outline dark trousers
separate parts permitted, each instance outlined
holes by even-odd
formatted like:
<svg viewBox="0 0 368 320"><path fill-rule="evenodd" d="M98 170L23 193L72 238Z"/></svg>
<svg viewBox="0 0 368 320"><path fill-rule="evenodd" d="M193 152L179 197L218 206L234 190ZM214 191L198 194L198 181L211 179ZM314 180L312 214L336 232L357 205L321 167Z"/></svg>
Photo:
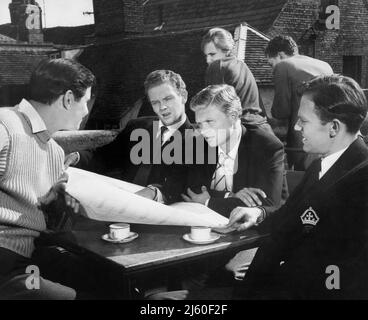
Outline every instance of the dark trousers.
<svg viewBox="0 0 368 320"><path fill-rule="evenodd" d="M0 299L23 300L63 300L86 299L114 299L118 297L118 288L113 285L114 281L105 270L92 260L90 260L83 256L77 255L57 246L37 246L31 258L27 258L4 248L0 248Z"/></svg>

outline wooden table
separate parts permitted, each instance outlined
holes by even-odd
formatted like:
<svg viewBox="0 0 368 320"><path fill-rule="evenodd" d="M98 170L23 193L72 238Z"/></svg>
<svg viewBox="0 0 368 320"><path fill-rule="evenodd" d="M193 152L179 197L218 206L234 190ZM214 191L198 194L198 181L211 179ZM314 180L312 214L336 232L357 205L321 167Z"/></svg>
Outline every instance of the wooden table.
<svg viewBox="0 0 368 320"><path fill-rule="evenodd" d="M83 219L74 228L72 232L73 243L72 250L76 249L85 254L91 254L96 258L102 259L109 264L115 270L124 276L124 289L130 298L133 288L146 279L152 279L152 277L179 273L185 265L196 263L206 263L216 261L217 264L224 263L221 258L231 256L241 250L257 247L262 239L268 236L259 234L256 230L250 230L240 233L235 232L222 237L213 243L205 245L197 245L186 242L182 237L185 233L191 232L189 227L158 226L148 225L131 225L131 231L139 233L139 237L131 242L123 244L116 244L107 242L101 239L101 236L109 232L109 223Z"/></svg>

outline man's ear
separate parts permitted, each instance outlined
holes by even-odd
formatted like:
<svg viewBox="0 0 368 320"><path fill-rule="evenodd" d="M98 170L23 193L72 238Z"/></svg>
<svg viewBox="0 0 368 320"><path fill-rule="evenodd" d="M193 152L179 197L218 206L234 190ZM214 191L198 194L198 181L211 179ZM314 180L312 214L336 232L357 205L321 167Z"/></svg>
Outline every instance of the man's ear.
<svg viewBox="0 0 368 320"><path fill-rule="evenodd" d="M68 110L71 108L72 103L74 100L74 95L72 91L71 90L67 90L63 97L62 102L63 100L63 107Z"/></svg>
<svg viewBox="0 0 368 320"><path fill-rule="evenodd" d="M331 121L331 123L329 131L330 138L334 138L339 132L341 128L341 122L337 119L335 119Z"/></svg>
<svg viewBox="0 0 368 320"><path fill-rule="evenodd" d="M184 105L187 101L188 95L188 92L185 90L183 90L182 95L181 93L183 103Z"/></svg>
<svg viewBox="0 0 368 320"><path fill-rule="evenodd" d="M278 57L282 60L283 60L289 57L284 51L280 51L278 54Z"/></svg>

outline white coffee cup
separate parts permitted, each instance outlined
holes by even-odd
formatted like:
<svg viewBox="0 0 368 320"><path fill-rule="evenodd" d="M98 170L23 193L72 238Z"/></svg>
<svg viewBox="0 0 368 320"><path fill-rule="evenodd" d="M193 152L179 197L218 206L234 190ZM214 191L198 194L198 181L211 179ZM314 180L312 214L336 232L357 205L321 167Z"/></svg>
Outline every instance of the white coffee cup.
<svg viewBox="0 0 368 320"><path fill-rule="evenodd" d="M130 225L125 223L117 223L109 225L110 231L109 235L110 239L117 240L121 240L127 238L130 234Z"/></svg>
<svg viewBox="0 0 368 320"><path fill-rule="evenodd" d="M191 232L190 237L192 240L201 241L210 239L210 236L211 228L207 227L203 227L193 226L195 227L191 227Z"/></svg>

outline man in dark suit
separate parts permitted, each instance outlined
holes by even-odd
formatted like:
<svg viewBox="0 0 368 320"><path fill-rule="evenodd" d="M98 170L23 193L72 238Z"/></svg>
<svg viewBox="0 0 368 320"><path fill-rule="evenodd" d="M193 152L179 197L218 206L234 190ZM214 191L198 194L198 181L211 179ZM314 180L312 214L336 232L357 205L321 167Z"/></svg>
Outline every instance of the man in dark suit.
<svg viewBox="0 0 368 320"><path fill-rule="evenodd" d="M272 116L277 119L287 121L287 130L286 147L291 148L287 153L289 168L294 167L295 170L300 170L304 171L310 163L308 155L302 152L302 139L300 133L293 130L297 117L301 96L301 87L304 82L310 80L314 77L320 75L331 75L333 72L329 64L323 61L306 56L298 54L298 46L292 38L287 36L277 36L268 43L265 53L271 66L272 66L274 74L275 94L271 110Z"/></svg>
<svg viewBox="0 0 368 320"><path fill-rule="evenodd" d="M363 91L353 79L343 76L334 75L315 78L308 83L301 100L301 104L295 129L303 134L303 148L307 153L322 155L320 159L314 161L306 172L302 181L282 207L275 211L273 207L237 208L231 213L230 224L241 230L260 224L259 228L270 231L270 240L260 247L245 277L243 284L238 292L238 297L253 299L339 299L368 298L368 250L367 225L368 203L368 150L358 133L361 125L367 114L367 104Z"/></svg>
<svg viewBox="0 0 368 320"><path fill-rule="evenodd" d="M186 86L180 75L168 70L156 70L148 75L144 83L147 96L157 117L145 117L131 120L126 127L116 138L113 142L92 152L80 152L80 160L76 167L89 170L99 173L104 173L108 170L118 169L122 172L119 178L147 187L136 193L150 199L166 203L170 203L180 200L180 195L185 186L187 167L184 162L185 152L176 153L177 147L184 151L185 130L192 131L192 127L185 113L185 104L187 100L187 93Z"/></svg>
<svg viewBox="0 0 368 320"><path fill-rule="evenodd" d="M283 181L284 161L283 145L275 136L256 126L244 127L240 121L242 110L241 103L232 86L223 84L209 86L197 94L191 101L191 108L195 113L195 118L201 134L209 145L209 154L215 154L215 161L208 160L204 165L198 165L190 170L187 195L183 195L184 201L198 202L206 205L210 208L226 216L236 207L241 205L254 206L265 204L279 206Z"/></svg>

